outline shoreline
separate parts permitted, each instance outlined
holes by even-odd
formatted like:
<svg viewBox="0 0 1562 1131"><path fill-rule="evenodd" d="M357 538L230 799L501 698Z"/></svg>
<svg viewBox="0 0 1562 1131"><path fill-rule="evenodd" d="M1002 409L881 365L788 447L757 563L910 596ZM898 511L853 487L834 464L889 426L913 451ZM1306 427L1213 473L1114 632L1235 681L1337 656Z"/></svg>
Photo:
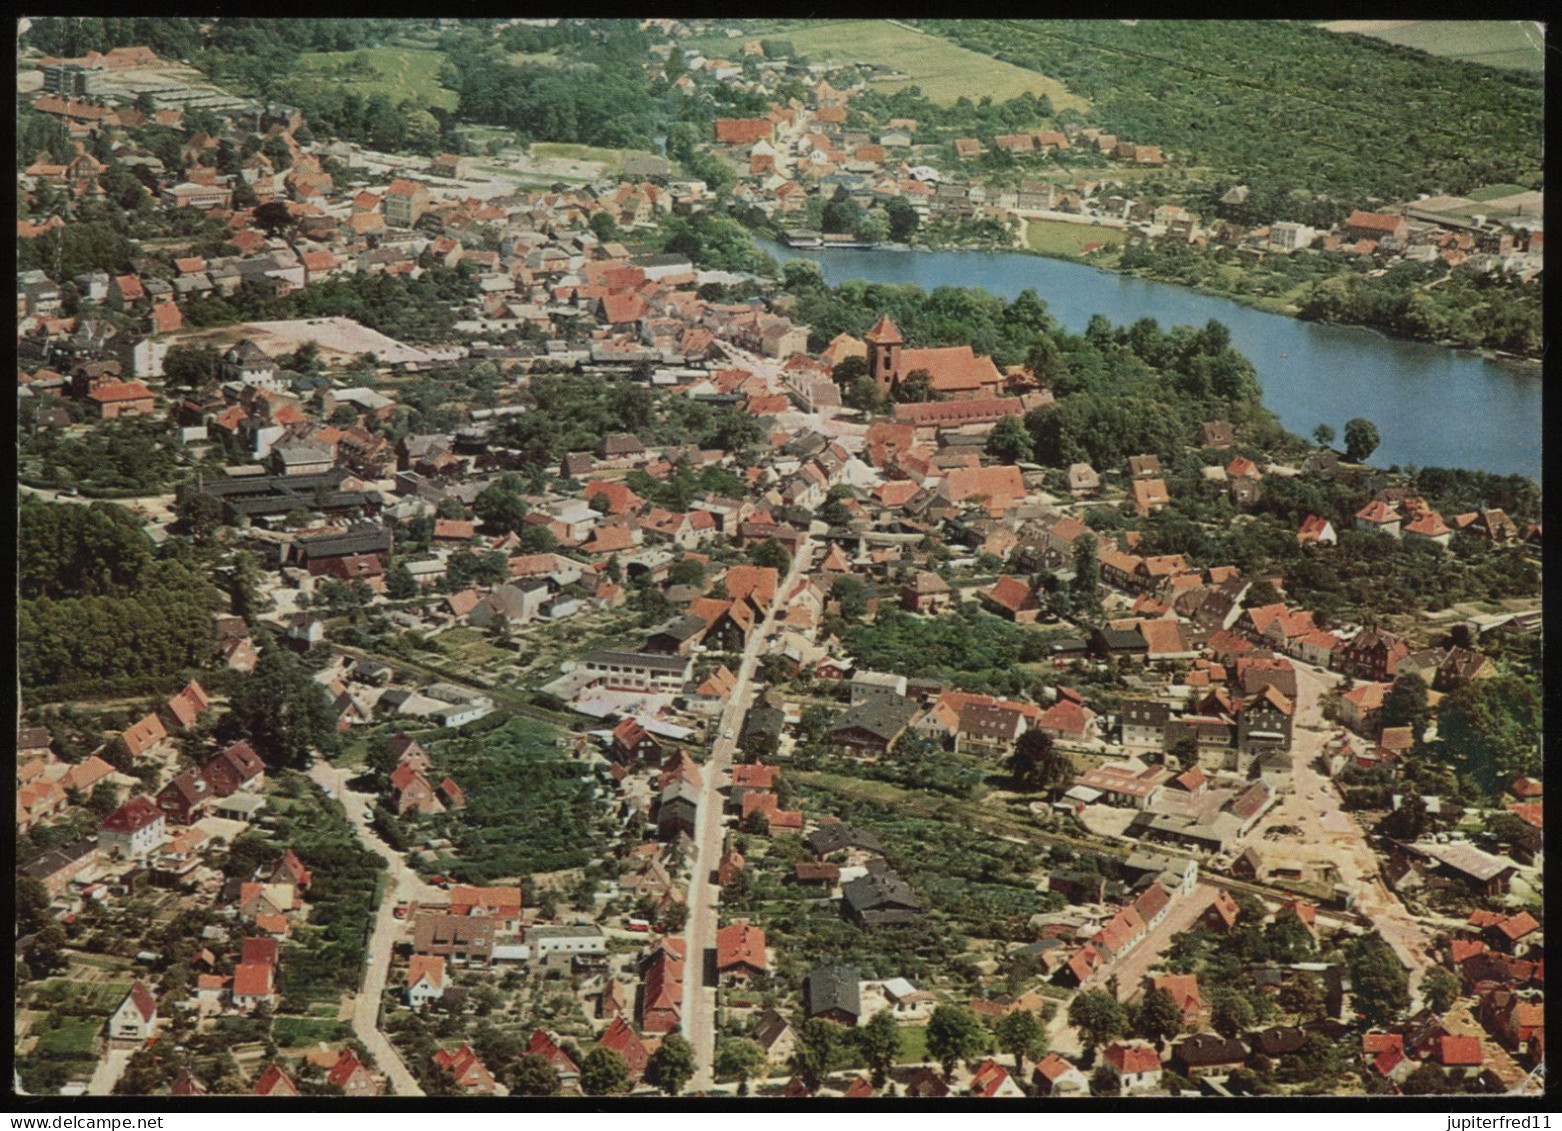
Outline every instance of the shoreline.
<svg viewBox="0 0 1562 1131"><path fill-rule="evenodd" d="M867 245L859 243L831 245L792 246L779 236L771 236L768 241L787 252L853 251L932 253L943 252L970 252L982 254L1014 253L1070 263L1120 277L1179 287L1207 297L1223 299L1253 310L1311 324L1355 328L1374 333L1390 341L1438 346L1455 352L1473 355L1518 371L1524 376L1539 378L1544 375L1542 357L1511 353L1486 347L1466 346L1452 341L1403 336L1365 323L1304 319L1292 311L1274 308L1251 296L1231 293L1131 269L1123 269L1071 255L1050 253L1023 246L992 248L927 244L887 244Z"/></svg>

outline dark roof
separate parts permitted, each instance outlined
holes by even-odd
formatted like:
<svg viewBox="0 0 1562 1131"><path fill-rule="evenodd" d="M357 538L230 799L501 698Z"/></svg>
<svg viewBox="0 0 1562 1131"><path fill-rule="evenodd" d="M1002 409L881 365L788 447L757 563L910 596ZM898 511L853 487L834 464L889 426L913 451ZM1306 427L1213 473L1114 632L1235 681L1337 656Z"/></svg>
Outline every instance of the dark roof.
<svg viewBox="0 0 1562 1131"><path fill-rule="evenodd" d="M681 642L696 636L705 629L706 623L702 618L689 614L671 618L652 630L650 636L666 636L676 641Z"/></svg>
<svg viewBox="0 0 1562 1131"><path fill-rule="evenodd" d="M860 914L878 911L921 911L922 904L910 885L889 870L873 872L843 884L842 892L847 904L855 911Z"/></svg>
<svg viewBox="0 0 1562 1131"><path fill-rule="evenodd" d="M893 697L885 697L872 700L851 708L840 716L831 728L832 734L852 729L861 729L886 740L892 740L907 727L918 712L918 705L910 701Z"/></svg>
<svg viewBox="0 0 1562 1131"><path fill-rule="evenodd" d="M824 965L816 968L808 974L805 980L805 1008L810 1017L834 1010L840 1010L857 1017L861 1011L858 970L854 967L841 965Z"/></svg>
<svg viewBox="0 0 1562 1131"><path fill-rule="evenodd" d="M809 848L819 856L826 856L847 848L854 847L877 853L883 852L883 848L877 837L870 832L843 822L833 822L821 826L808 835L805 842Z"/></svg>
<svg viewBox="0 0 1562 1131"><path fill-rule="evenodd" d="M362 530L339 535L326 535L298 540L298 549L304 558L328 558L363 553L388 553L391 548L391 533L386 527L372 526Z"/></svg>
<svg viewBox="0 0 1562 1131"><path fill-rule="evenodd" d="M1247 1046L1240 1039L1223 1037L1213 1033L1201 1033L1188 1038L1177 1045L1174 1050L1174 1058L1191 1067L1245 1062L1248 1054Z"/></svg>
<svg viewBox="0 0 1562 1131"><path fill-rule="evenodd" d="M757 706L750 709L745 715L741 730L741 738L746 739L754 735L780 735L785 722L785 715L783 711L768 707Z"/></svg>
<svg viewBox="0 0 1562 1131"><path fill-rule="evenodd" d="M1249 1038L1252 1052L1257 1055L1273 1057L1295 1052L1301 1049L1306 1042L1307 1034L1302 1028L1291 1026L1274 1026L1251 1034Z"/></svg>

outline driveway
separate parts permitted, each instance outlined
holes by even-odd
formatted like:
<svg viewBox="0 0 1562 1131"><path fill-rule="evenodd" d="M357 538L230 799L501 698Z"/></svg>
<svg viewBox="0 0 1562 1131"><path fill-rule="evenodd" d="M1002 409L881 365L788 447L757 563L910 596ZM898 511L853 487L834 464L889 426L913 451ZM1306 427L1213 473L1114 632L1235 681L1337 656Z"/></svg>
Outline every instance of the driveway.
<svg viewBox="0 0 1562 1131"><path fill-rule="evenodd" d="M136 1049L131 1048L107 1049L98 1064L91 1079L88 1084L86 1094L94 1096L105 1096L110 1095Z"/></svg>

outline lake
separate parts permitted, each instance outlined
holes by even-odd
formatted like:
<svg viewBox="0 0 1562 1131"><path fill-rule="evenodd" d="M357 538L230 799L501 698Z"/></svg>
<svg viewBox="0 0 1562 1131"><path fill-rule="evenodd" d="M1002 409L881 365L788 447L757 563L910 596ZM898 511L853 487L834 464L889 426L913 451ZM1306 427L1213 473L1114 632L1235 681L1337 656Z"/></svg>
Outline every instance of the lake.
<svg viewBox="0 0 1562 1131"><path fill-rule="evenodd" d="M1233 346L1253 363L1263 387L1263 401L1289 430L1308 437L1319 423L1331 424L1340 438L1347 419L1364 416L1376 425L1382 441L1371 463L1469 468L1541 478L1542 383L1538 375L1439 345L1396 340L1363 328L1305 322L1174 285L1125 276L1075 263L1013 252L817 250L791 249L759 241L780 263L796 257L817 262L831 285L857 279L896 285L980 287L1007 300L1030 286L1046 301L1050 313L1072 332L1082 332L1095 312L1122 326L1152 316L1163 329L1215 319L1229 327Z"/></svg>

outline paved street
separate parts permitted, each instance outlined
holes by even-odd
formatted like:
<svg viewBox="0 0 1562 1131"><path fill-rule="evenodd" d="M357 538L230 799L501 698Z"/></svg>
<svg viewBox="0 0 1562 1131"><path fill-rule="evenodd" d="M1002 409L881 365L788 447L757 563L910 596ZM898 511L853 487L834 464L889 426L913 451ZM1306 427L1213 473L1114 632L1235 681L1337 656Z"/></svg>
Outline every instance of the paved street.
<svg viewBox="0 0 1562 1131"><path fill-rule="evenodd" d="M1340 679L1337 675L1297 661L1298 703L1294 730L1292 792L1261 821L1245 843L1256 846L1267 862L1282 859L1315 867L1331 864L1356 897L1355 909L1371 921L1409 970L1413 997L1422 974L1431 962L1431 941L1427 931L1381 881L1378 858L1358 823L1341 808L1341 798L1333 782L1315 767L1328 736L1339 728L1322 719L1321 696ZM1263 840L1263 831L1279 825L1292 825L1302 831L1285 836L1282 843Z"/></svg>
<svg viewBox="0 0 1562 1131"><path fill-rule="evenodd" d="M389 863L385 893L377 910L362 984L354 1000L352 1022L355 1033L376 1058L378 1070L386 1076L395 1094L419 1096L425 1094L377 1023L380 1003L386 985L393 946L404 924L393 916L395 904L405 901L447 901L446 893L423 882L404 860L369 828L363 816L374 800L372 795L348 791L344 783L354 775L352 770L336 768L318 758L309 772L310 778L342 802L363 843Z"/></svg>
<svg viewBox="0 0 1562 1131"><path fill-rule="evenodd" d="M1144 977L1159 960L1174 936L1192 926L1212 903L1219 889L1208 881L1201 881L1191 893L1178 899L1169 909L1165 919L1120 961L1114 964L1107 973L1117 975L1119 1001L1126 1001L1137 992Z"/></svg>
<svg viewBox="0 0 1562 1131"><path fill-rule="evenodd" d="M753 690L753 676L764 645L773 632L780 612L810 553L806 540L801 546L786 577L778 586L769 616L762 628L752 634L746 646L733 694L721 716L717 741L704 768L699 810L699 833L690 884L686 930L686 971L682 1012L682 1030L694 1049L696 1073L689 1086L691 1090L708 1089L714 1083L716 988L704 985L705 955L716 947L719 890L711 878L723 848L722 797L718 791L728 775L736 746L736 737Z"/></svg>
<svg viewBox="0 0 1562 1131"><path fill-rule="evenodd" d="M131 1048L123 1049L107 1049L99 1062L87 1087L86 1094L92 1096L106 1096L112 1094L113 1089L127 1066L130 1058L136 1050Z"/></svg>

